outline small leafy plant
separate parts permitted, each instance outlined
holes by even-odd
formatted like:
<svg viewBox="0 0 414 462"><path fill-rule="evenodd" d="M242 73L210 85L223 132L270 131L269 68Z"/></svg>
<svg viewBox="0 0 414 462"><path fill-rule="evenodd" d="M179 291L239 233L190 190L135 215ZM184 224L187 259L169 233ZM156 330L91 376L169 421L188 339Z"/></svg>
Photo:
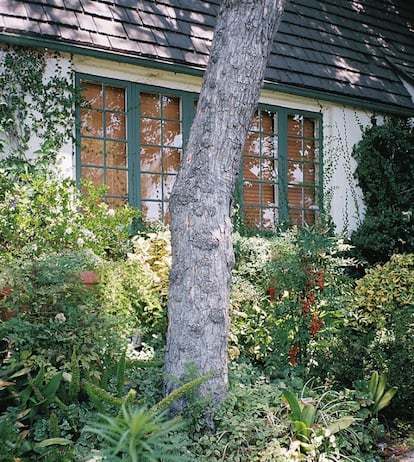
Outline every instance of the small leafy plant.
<svg viewBox="0 0 414 462"><path fill-rule="evenodd" d="M311 398L299 398L292 392L288 390L284 390L282 395L284 399L288 404L290 408L289 418L292 422L294 430L294 434L300 442L301 449L305 453L315 448L315 440L319 439L318 446L322 441L323 438L329 438L337 433L350 427L354 423L355 419L352 415L341 415L337 417L333 414L330 415L324 411L328 408L333 409L337 408L336 403L331 401L327 407L323 400L324 397L315 400Z"/></svg>
<svg viewBox="0 0 414 462"><path fill-rule="evenodd" d="M165 420L162 413L151 412L142 407L132 407L122 403L120 414L116 418L105 415L100 416L100 422L92 426L87 426L85 430L100 437L106 447L100 452L106 457L113 461L127 460L131 462L156 462L161 460L168 461L185 460L177 455L177 448L173 435L180 427L180 422Z"/></svg>

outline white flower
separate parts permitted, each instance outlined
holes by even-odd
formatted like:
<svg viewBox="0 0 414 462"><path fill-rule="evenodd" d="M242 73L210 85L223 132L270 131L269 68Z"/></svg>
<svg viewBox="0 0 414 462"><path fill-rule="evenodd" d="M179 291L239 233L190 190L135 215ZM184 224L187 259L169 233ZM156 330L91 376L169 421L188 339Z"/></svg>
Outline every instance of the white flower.
<svg viewBox="0 0 414 462"><path fill-rule="evenodd" d="M65 317L64 313L57 313L55 317L55 321L62 323L64 323L66 321L66 317Z"/></svg>
<svg viewBox="0 0 414 462"><path fill-rule="evenodd" d="M107 210L107 214L110 218L111 217L115 216L115 210L111 208Z"/></svg>
<svg viewBox="0 0 414 462"><path fill-rule="evenodd" d="M84 242L84 241L80 236L77 240L77 244L79 247L83 246Z"/></svg>
<svg viewBox="0 0 414 462"><path fill-rule="evenodd" d="M70 227L68 227L65 231L66 234L71 234L72 232L72 228Z"/></svg>

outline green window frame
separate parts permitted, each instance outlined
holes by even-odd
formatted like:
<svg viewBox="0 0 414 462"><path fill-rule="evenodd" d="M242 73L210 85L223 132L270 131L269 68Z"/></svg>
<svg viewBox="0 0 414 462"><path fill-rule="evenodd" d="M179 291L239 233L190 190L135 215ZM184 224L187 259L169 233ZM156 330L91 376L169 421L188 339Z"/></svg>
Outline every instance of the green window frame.
<svg viewBox="0 0 414 462"><path fill-rule="evenodd" d="M168 199L177 170L185 141L188 137L196 105L198 94L154 86L78 73L76 77L76 87L85 90L86 101L81 102L76 109L77 122L76 139L76 177L79 185L82 179L89 178L96 184L104 184L108 187L107 202L114 205L128 201L132 206L140 209L146 218L168 222ZM248 228L272 229L284 223L300 225L313 223L322 205L322 122L320 113L294 110L276 106L260 104L252 121L242 160L237 191L241 217Z"/></svg>

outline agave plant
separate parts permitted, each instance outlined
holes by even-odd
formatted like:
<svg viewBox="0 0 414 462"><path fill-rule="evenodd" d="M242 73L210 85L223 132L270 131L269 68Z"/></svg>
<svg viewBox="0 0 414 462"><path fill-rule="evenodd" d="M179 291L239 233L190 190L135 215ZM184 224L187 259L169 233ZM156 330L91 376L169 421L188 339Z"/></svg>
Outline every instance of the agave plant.
<svg viewBox="0 0 414 462"><path fill-rule="evenodd" d="M177 447L172 435L182 424L176 420L164 420L164 414L150 411L143 407L134 407L124 402L121 407L121 411L116 418L101 414L100 419L95 425L87 426L85 430L102 438L105 447L100 451L104 458L103 460L138 462L177 461L184 461L184 457L177 454Z"/></svg>

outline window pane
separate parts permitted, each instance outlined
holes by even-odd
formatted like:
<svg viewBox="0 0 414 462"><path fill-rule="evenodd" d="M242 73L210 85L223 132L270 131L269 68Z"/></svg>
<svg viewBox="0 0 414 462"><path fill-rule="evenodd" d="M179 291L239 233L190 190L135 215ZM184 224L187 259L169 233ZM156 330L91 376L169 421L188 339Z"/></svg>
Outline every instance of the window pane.
<svg viewBox="0 0 414 462"><path fill-rule="evenodd" d="M86 138L81 140L82 163L88 165L102 166L104 163L104 144L102 140L96 139L88 139Z"/></svg>
<svg viewBox="0 0 414 462"><path fill-rule="evenodd" d="M174 173L174 174L178 173L179 166L180 160L180 150L176 149L164 149L164 153L163 166L164 172L169 173Z"/></svg>
<svg viewBox="0 0 414 462"><path fill-rule="evenodd" d="M83 82L81 86L82 106L85 107L98 108L102 108L103 104L103 89L101 84L96 84Z"/></svg>
<svg viewBox="0 0 414 462"><path fill-rule="evenodd" d="M162 180L161 182L162 177L161 175L151 174L141 174L141 196L143 200L148 199L162 199Z"/></svg>
<svg viewBox="0 0 414 462"><path fill-rule="evenodd" d="M116 110L120 111L125 112L125 106L124 89L110 86L105 86L105 106L107 110Z"/></svg>
<svg viewBox="0 0 414 462"><path fill-rule="evenodd" d="M141 119L140 129L141 143L144 144L154 144L161 145L161 123L159 120L149 119Z"/></svg>
<svg viewBox="0 0 414 462"><path fill-rule="evenodd" d="M89 109L81 109L80 114L81 119L80 122L81 136L87 136L102 137L103 133L103 115L102 111L98 111Z"/></svg>
<svg viewBox="0 0 414 462"><path fill-rule="evenodd" d="M262 225L264 229L274 229L278 221L278 212L277 208L273 206L273 207L264 208L262 211Z"/></svg>
<svg viewBox="0 0 414 462"><path fill-rule="evenodd" d="M160 103L159 94L140 93L140 112L141 116L146 117L151 117L160 118Z"/></svg>
<svg viewBox="0 0 414 462"><path fill-rule="evenodd" d="M245 179L256 179L254 180L260 179L260 159L258 158L244 157L243 162L243 175Z"/></svg>
<svg viewBox="0 0 414 462"><path fill-rule="evenodd" d="M175 180L175 175L167 175L163 177L164 187L164 200L170 197L171 193Z"/></svg>
<svg viewBox="0 0 414 462"><path fill-rule="evenodd" d="M126 148L126 143L124 142L106 141L107 163L108 167L118 167L125 168L127 167Z"/></svg>
<svg viewBox="0 0 414 462"><path fill-rule="evenodd" d="M260 134L258 133L249 133L246 142L244 149L245 156L246 155L255 155L259 156L260 154Z"/></svg>
<svg viewBox="0 0 414 462"><path fill-rule="evenodd" d="M180 120L180 98L176 97L168 96L164 95L161 97L162 101L162 119Z"/></svg>
<svg viewBox="0 0 414 462"><path fill-rule="evenodd" d="M180 123L178 122L167 121L162 123L162 144L165 146L181 147L181 132Z"/></svg>
<svg viewBox="0 0 414 462"><path fill-rule="evenodd" d="M303 182L303 167L302 163L298 162L289 162L288 165L288 179L289 183L296 184L302 184Z"/></svg>
<svg viewBox="0 0 414 462"><path fill-rule="evenodd" d="M108 188L107 194L114 196L126 196L127 190L127 175L125 170L108 169L106 172L106 184Z"/></svg>
<svg viewBox="0 0 414 462"><path fill-rule="evenodd" d="M124 114L116 113L106 113L106 137L114 139L126 139L126 133L125 129L126 125L126 117Z"/></svg>
<svg viewBox="0 0 414 462"><path fill-rule="evenodd" d="M80 111L80 132L81 136L80 143L80 166L81 178L91 180L95 186L106 185L108 189L105 199L113 204L125 202L128 193L127 188L128 180L127 167L128 169L126 134L125 92L124 88L88 82L82 82L82 95L85 100ZM110 196L120 196L114 198Z"/></svg>
<svg viewBox="0 0 414 462"><path fill-rule="evenodd" d="M151 222L154 221L163 221L163 218L162 205L160 202L142 201L141 204L141 210L143 215L147 220Z"/></svg>
<svg viewBox="0 0 414 462"><path fill-rule="evenodd" d="M162 168L162 159L161 148L149 146L141 147L140 153L141 165L141 171L154 172L160 172L161 174Z"/></svg>
<svg viewBox="0 0 414 462"><path fill-rule="evenodd" d="M86 180L90 180L95 186L103 185L104 183L104 170L101 168L82 167L81 172L81 178Z"/></svg>

